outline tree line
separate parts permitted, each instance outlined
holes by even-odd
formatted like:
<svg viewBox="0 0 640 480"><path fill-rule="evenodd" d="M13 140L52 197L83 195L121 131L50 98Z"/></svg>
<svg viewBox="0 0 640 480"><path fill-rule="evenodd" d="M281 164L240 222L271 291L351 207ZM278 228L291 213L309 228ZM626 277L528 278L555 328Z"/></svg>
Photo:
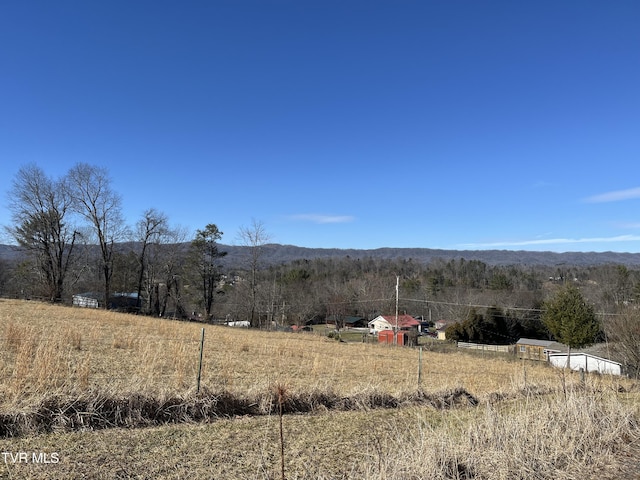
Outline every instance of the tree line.
<svg viewBox="0 0 640 480"><path fill-rule="evenodd" d="M208 224L193 237L186 252L183 247L187 235L181 228L171 228L166 214L149 207L132 227L123 218L121 196L113 189L107 169L79 162L60 178L49 177L39 166L32 164L20 168L13 181L9 196L12 225L4 227L27 255L28 260L12 266L2 265L2 289L19 296L44 298L53 303L68 301L71 292L100 290L103 308L109 307L114 291L134 293L137 301L133 308L138 312L163 316L170 305L176 316L185 317L188 310L181 289L186 279L200 295L196 302L202 307L205 319L210 318L221 272L217 261L225 254L217 249L217 242L223 235L215 224Z"/></svg>
<svg viewBox="0 0 640 480"><path fill-rule="evenodd" d="M393 259L337 257L299 260L276 265L264 263L263 248L271 240L264 223L254 220L235 234L246 255L242 264L224 265L225 253L219 244L223 234L213 222L192 234L170 224L167 215L150 206L133 225L128 225L122 215L120 195L113 190L107 169L81 163L59 178L52 178L34 164L19 169L8 195L13 224L6 228L26 254L26 259L16 263L3 262L0 266L0 294L69 303L74 293L100 291L106 309L114 292L135 293L136 304L128 308L140 314L204 321L249 321L252 327L275 328L312 323L332 322L340 329L347 317L356 316L368 319L395 311L397 278L399 311L422 318L426 322L453 320L459 322L450 334L456 339L494 343L511 343L521 336L552 339L558 336L542 318L549 301L565 289L574 286L602 320L599 334L613 337L640 323L633 320L640 295L640 273L623 265L577 266L492 266L477 260L433 260L427 264L407 259ZM630 345L626 356L636 355L637 346Z"/></svg>

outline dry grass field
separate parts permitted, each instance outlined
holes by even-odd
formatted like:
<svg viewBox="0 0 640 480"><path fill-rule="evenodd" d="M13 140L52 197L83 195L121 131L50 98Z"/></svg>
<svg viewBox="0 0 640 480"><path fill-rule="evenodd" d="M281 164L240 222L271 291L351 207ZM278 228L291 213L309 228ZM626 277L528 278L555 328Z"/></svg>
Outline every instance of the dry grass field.
<svg viewBox="0 0 640 480"><path fill-rule="evenodd" d="M0 478L115 478L174 479L191 478L268 479L283 478L282 451L285 476L290 479L351 478L375 479L464 478L500 479L589 478L640 478L640 468L634 458L638 431L638 395L636 385L627 379L590 374L583 383L580 376L535 363L467 352L439 353L423 349L421 382L418 386L418 350L361 343L341 343L318 335L251 331L14 300L0 300ZM196 393L202 327L205 331L200 393Z"/></svg>

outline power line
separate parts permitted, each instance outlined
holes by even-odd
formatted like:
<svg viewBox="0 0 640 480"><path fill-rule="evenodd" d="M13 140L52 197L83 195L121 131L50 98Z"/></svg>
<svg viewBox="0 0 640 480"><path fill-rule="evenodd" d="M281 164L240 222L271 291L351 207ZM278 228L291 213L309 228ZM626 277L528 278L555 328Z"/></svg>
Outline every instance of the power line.
<svg viewBox="0 0 640 480"><path fill-rule="evenodd" d="M450 306L466 307L475 308L501 308L494 305L468 304L463 303L449 302L436 301L420 299L413 299L401 298L402 301L422 303L429 304L434 304ZM505 309L508 310L529 311L542 313L545 310L541 309L521 307L509 307Z"/></svg>
<svg viewBox="0 0 640 480"><path fill-rule="evenodd" d="M402 301L422 303L462 307L479 308L500 308L507 311L511 310L520 311L527 311L540 313L544 313L545 309L521 307L507 307L505 308L494 305L467 304L463 303L449 302L436 301L420 299L415 299L401 298ZM595 312L595 315L606 316L619 316L624 314L617 313Z"/></svg>

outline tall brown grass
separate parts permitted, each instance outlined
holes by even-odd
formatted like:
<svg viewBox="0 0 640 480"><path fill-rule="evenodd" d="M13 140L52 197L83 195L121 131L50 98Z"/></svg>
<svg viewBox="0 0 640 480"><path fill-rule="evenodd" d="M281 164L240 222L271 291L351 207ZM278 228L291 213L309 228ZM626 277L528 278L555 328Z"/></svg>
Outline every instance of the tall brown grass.
<svg viewBox="0 0 640 480"><path fill-rule="evenodd" d="M285 465L287 478L303 480L356 478L367 480L443 479L591 479L606 480L638 478L637 409L613 391L577 387L568 391L566 402L561 391L546 395L524 394L515 400L493 404L487 402L450 409L415 406L390 410L330 410L314 415L291 415L284 418ZM186 478L225 478L270 479L281 478L282 462L277 410L277 391L272 388L269 403L272 415L234 417L213 422L140 429L113 429L53 434L0 439L0 451L27 451L36 448L59 452L63 461L55 466L24 464L12 466L0 463L0 478L115 478L117 472L129 478L181 479ZM109 406L124 418L126 407L136 399L129 397ZM202 398L212 400L217 397L206 391ZM74 419L72 415L60 415L60 419ZM79 403L78 410L88 407Z"/></svg>
<svg viewBox="0 0 640 480"><path fill-rule="evenodd" d="M177 394L195 387L202 325L94 310L56 306L26 301L0 300L0 341L2 361L0 368L0 410L9 400L26 399L44 391L72 392L79 389L96 388L116 392L139 391L152 394ZM207 332L203 359L202 382L210 389L223 388L230 391L251 394L264 391L277 382L284 381L292 392L311 389L329 389L346 395L373 389L394 394L417 390L418 353L415 349L382 346L362 343L347 344L308 334L291 334L205 326ZM543 364L524 364L506 359L462 353L444 354L425 351L422 360L422 387L427 390L448 390L463 388L480 397L488 395L509 395L524 388L557 388L556 373Z"/></svg>
<svg viewBox="0 0 640 480"><path fill-rule="evenodd" d="M229 478L270 479L288 477L302 480L358 478L366 480L445 479L603 479L638 478L638 414L637 387L630 379L592 374L585 378L540 364L487 355L423 352L422 385L417 385L418 353L414 349L357 343L339 343L321 336L253 331L207 326L200 394L195 392L202 325L36 303L0 300L0 451L28 451L39 448L62 452L63 461L57 466L0 464L0 478L112 478L115 471L131 478ZM315 415L287 415L311 412Z"/></svg>
<svg viewBox="0 0 640 480"><path fill-rule="evenodd" d="M363 465L359 477L374 479L428 478L433 479L495 479L518 478L526 479L627 478L630 472L623 473L624 463L620 463L620 454L628 455L639 435L637 412L619 400L613 393L572 389L566 397L558 393L543 397L532 397L527 400L497 408L487 404L476 416L458 421L451 417L435 426L421 411L416 411L414 422L402 425L391 421L378 441L381 445L369 450L369 455L376 460ZM635 476L639 473L637 467L632 471Z"/></svg>

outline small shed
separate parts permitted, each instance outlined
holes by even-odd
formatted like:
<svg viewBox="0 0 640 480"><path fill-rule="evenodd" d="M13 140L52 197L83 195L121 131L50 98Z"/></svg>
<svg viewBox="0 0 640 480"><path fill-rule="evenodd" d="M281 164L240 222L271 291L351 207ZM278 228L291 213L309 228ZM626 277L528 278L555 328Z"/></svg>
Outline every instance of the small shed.
<svg viewBox="0 0 640 480"><path fill-rule="evenodd" d="M378 332L378 342L382 344L392 344L393 342L393 331L391 330L383 330Z"/></svg>
<svg viewBox="0 0 640 480"><path fill-rule="evenodd" d="M248 321L229 321L224 324L231 327L249 328L250 326L250 322Z"/></svg>
<svg viewBox="0 0 640 480"><path fill-rule="evenodd" d="M436 330L436 338L439 340L446 340L446 327L442 328L440 328Z"/></svg>
<svg viewBox="0 0 640 480"><path fill-rule="evenodd" d="M435 322L436 334L437 340L446 340L446 331L449 326L457 323L457 321L451 320L439 320Z"/></svg>
<svg viewBox="0 0 640 480"><path fill-rule="evenodd" d="M553 353L560 353L567 350L568 347L560 343L554 341L534 339L520 338L516 344L516 353L518 358L531 360L546 361L548 360L548 356Z"/></svg>
<svg viewBox="0 0 640 480"><path fill-rule="evenodd" d="M382 344L394 344L394 332L391 330L383 330L378 333L378 342ZM395 333L395 344L402 346L407 344L408 335L407 332L399 331Z"/></svg>
<svg viewBox="0 0 640 480"><path fill-rule="evenodd" d="M583 370L587 372L597 372L603 374L622 375L622 364L609 359L582 352L571 352L569 360L569 367L575 371ZM549 362L554 366L564 368L567 364L567 360L568 352L562 353L553 353L549 354Z"/></svg>
<svg viewBox="0 0 640 480"><path fill-rule="evenodd" d="M84 293L76 294L72 296L72 302L73 306L85 308L99 308L100 304L100 300L103 298L101 294L97 293L89 292Z"/></svg>

